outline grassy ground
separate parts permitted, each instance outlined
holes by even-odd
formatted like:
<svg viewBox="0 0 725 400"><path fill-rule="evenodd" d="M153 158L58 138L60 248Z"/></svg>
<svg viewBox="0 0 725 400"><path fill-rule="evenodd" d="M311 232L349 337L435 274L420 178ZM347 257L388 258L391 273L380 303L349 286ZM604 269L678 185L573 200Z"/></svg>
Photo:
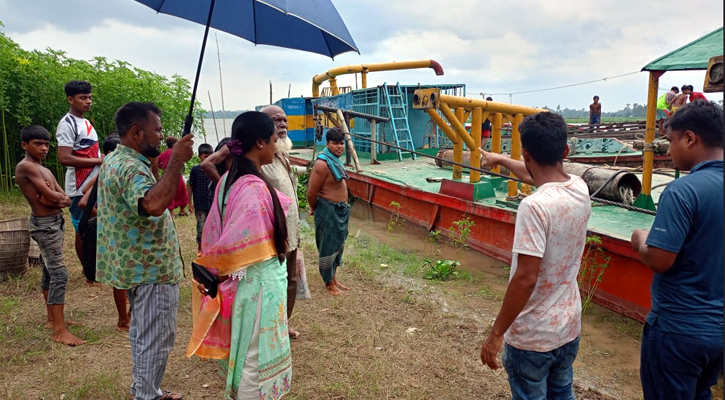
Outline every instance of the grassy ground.
<svg viewBox="0 0 725 400"><path fill-rule="evenodd" d="M312 299L298 302L291 323L303 335L292 343L294 380L290 400L377 399L448 399L461 398L498 399L511 398L505 372L487 370L479 361L480 345L500 305L508 273L498 261L471 254L464 257L489 264L485 273L472 262L465 262L460 280L436 283L423 279L423 247L411 246L405 249L397 247L411 239L402 232L384 233L385 229L354 223L339 279L354 290L338 297L327 296L316 269L317 260L312 232L303 226L303 244ZM0 283L0 326L4 345L0 350L0 399L125 399L131 375L130 347L126 335L115 330L116 316L110 288L85 286L80 266L72 249L73 232L67 232L65 248L69 275L66 314L81 324L70 329L89 343L75 349L52 342L44 325L45 313L39 288L40 271L34 267L25 276ZM635 399L640 397L637 366L640 324L598 308L586 317L580 353L574 370L578 399ZM191 330L191 285L188 277L181 287L176 346L170 357L162 387L184 394L186 399L219 399L223 384L216 362L184 357ZM176 217L184 258L191 261L195 253L194 217ZM18 194L0 195L0 220L27 216L29 210Z"/></svg>

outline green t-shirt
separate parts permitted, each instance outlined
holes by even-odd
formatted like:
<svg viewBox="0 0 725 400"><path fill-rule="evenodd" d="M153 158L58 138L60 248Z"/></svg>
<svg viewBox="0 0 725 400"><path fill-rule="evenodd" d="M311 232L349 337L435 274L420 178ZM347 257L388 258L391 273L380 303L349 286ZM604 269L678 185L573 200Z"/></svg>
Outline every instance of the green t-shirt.
<svg viewBox="0 0 725 400"><path fill-rule="evenodd" d="M139 209L139 202L156 182L148 159L133 149L118 144L117 149L103 160L99 174L97 212L97 263L96 280L120 289L128 289L140 284L178 284L184 277L183 266L177 233L168 209L159 217L148 216Z"/></svg>

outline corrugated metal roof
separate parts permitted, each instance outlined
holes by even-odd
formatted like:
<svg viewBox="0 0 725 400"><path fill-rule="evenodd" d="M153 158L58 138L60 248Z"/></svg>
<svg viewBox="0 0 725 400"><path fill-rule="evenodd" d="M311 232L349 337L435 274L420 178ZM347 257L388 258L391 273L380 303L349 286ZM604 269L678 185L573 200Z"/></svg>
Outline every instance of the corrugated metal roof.
<svg viewBox="0 0 725 400"><path fill-rule="evenodd" d="M647 71L697 70L702 70L707 69L708 63L711 57L723 55L723 27L714 31L647 64L642 70Z"/></svg>

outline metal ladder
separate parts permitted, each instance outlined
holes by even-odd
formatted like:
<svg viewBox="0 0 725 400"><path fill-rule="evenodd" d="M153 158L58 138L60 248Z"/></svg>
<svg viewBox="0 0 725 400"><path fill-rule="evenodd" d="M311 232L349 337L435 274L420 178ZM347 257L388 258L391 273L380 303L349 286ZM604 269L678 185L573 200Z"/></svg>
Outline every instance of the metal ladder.
<svg viewBox="0 0 725 400"><path fill-rule="evenodd" d="M386 82L383 86L383 88L387 110L389 116L395 142L398 147L414 151L415 150L408 122L407 105L407 97L401 89L399 83L394 86L388 86ZM403 151L396 149L400 161L403 161ZM417 159L415 153L410 153L413 159Z"/></svg>

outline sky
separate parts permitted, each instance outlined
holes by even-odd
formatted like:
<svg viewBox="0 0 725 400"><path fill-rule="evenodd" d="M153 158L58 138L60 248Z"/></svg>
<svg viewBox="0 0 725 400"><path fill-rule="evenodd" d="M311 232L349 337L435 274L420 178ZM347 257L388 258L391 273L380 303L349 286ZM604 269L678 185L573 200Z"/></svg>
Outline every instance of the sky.
<svg viewBox="0 0 725 400"><path fill-rule="evenodd" d="M269 81L273 82L273 101L288 96L311 96L311 77L338 66L425 59L437 60L445 71L445 76L437 76L429 69L368 73L368 85L466 83L467 96L481 98L481 94L491 95L495 100L530 106L579 109L588 107L594 95L599 95L605 112L621 109L627 104L646 103L647 73L638 71L649 62L722 26L723 0L694 0L686 4L680 0L618 0L592 1L570 0L415 0L332 0L361 52L340 54L334 59L311 53L254 44L223 32L217 32L225 110L243 110L269 103ZM0 30L26 49L51 49L65 51L69 57L89 60L97 56L126 61L137 67L168 76L178 74L193 82L203 35L202 25L159 13L133 0L42 0L22 1L0 0ZM215 110L221 109L219 60L212 30L206 52L197 96L205 109L209 109L209 94ZM660 88L690 84L698 91L702 89L705 71L667 72L660 79ZM357 87L354 75L338 77L338 86ZM552 88L597 80L597 82L566 88L525 93L520 92ZM722 100L722 93L705 94L710 100Z"/></svg>

